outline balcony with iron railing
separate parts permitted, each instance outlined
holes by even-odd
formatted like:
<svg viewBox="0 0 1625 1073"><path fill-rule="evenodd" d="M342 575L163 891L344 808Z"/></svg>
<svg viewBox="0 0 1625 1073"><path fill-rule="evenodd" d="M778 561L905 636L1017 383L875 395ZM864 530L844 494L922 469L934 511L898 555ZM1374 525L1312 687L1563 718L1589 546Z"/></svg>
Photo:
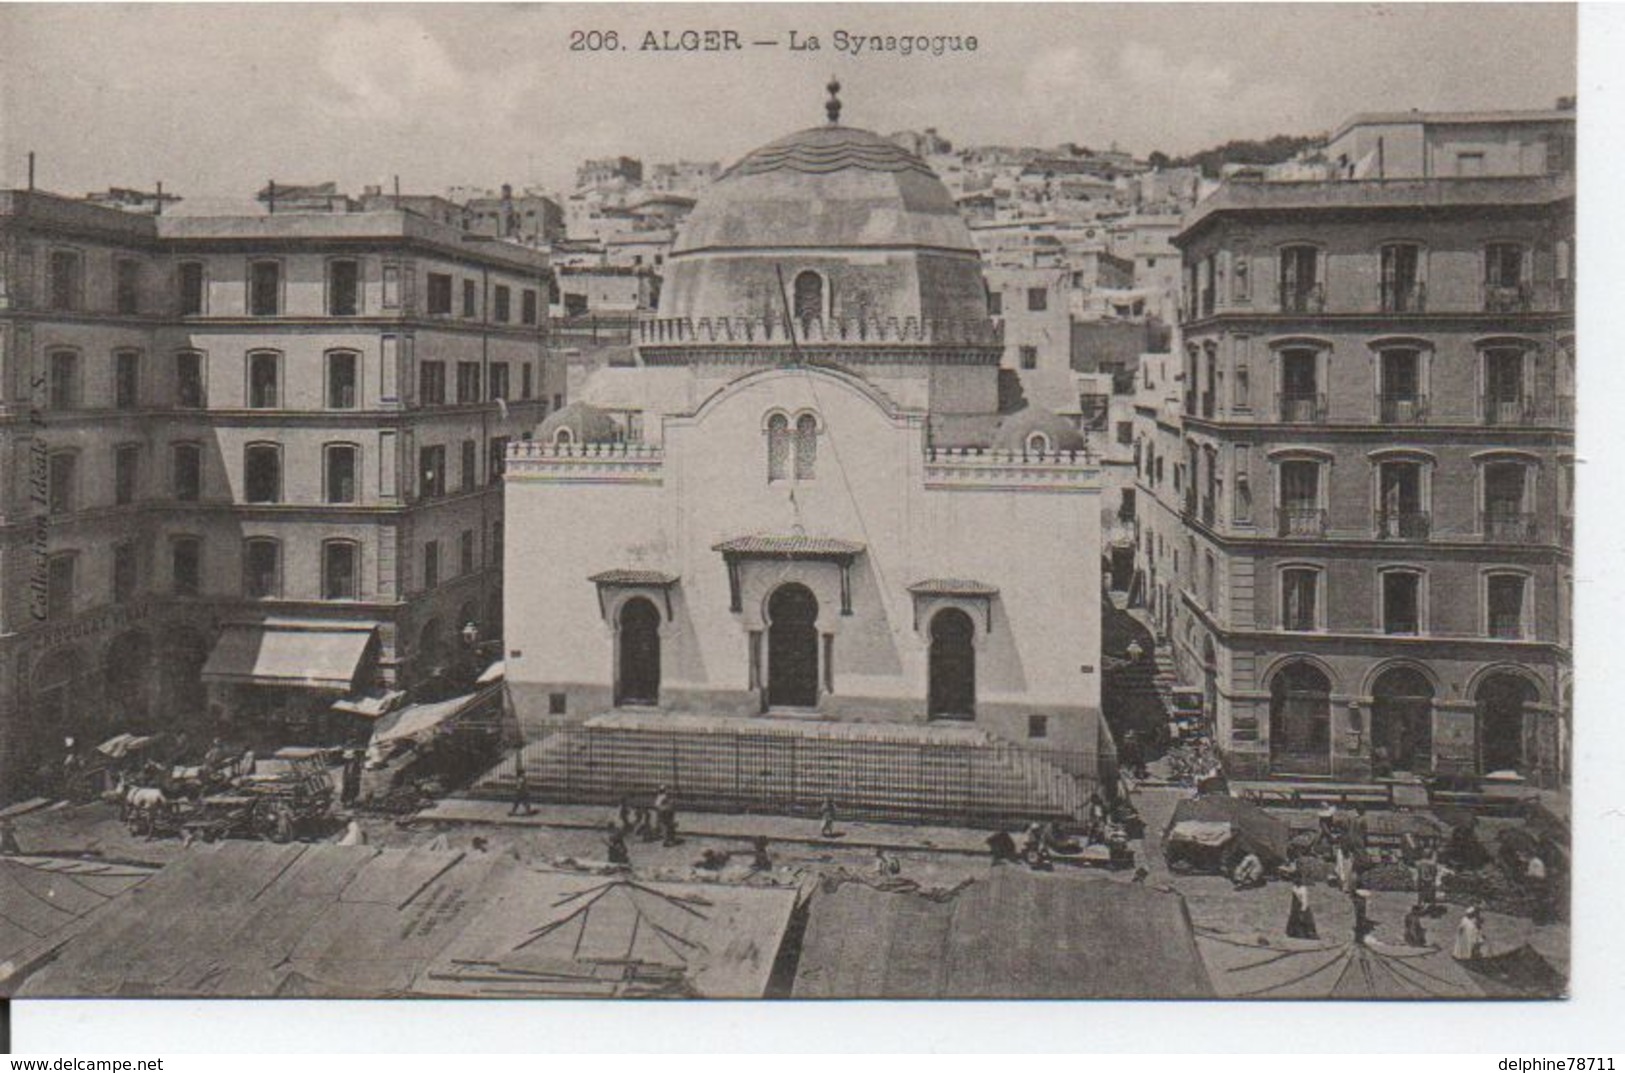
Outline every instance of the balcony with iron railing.
<svg viewBox="0 0 1625 1073"><path fill-rule="evenodd" d="M1377 517L1376 532L1378 539L1408 541L1429 539L1431 531L1431 516L1429 512L1417 510L1381 511Z"/></svg>
<svg viewBox="0 0 1625 1073"><path fill-rule="evenodd" d="M1484 284L1482 291L1482 307L1484 312L1499 313L1526 313L1535 311L1535 289L1529 281L1509 284Z"/></svg>
<svg viewBox="0 0 1625 1073"><path fill-rule="evenodd" d="M1320 538L1326 535L1327 512L1324 508L1304 506L1285 506L1278 509L1278 535L1282 537L1295 538Z"/></svg>
<svg viewBox="0 0 1625 1073"><path fill-rule="evenodd" d="M1305 392L1282 392L1278 399L1280 421L1284 423L1305 424L1315 424L1324 422L1327 417L1327 401L1325 393Z"/></svg>
<svg viewBox="0 0 1625 1073"><path fill-rule="evenodd" d="M1385 394L1377 397L1379 420L1385 424L1422 424L1426 422L1428 414L1428 399L1426 395L1418 393L1408 394Z"/></svg>
<svg viewBox="0 0 1625 1073"><path fill-rule="evenodd" d="M1540 534L1536 515L1529 512L1501 509L1492 509L1481 513L1481 531L1486 542L1524 544L1536 542Z"/></svg>
<svg viewBox="0 0 1625 1073"><path fill-rule="evenodd" d="M1302 284L1284 283L1279 286L1278 294L1280 311L1284 313L1318 314L1325 311L1325 293L1323 284Z"/></svg>
<svg viewBox="0 0 1625 1073"><path fill-rule="evenodd" d="M1487 395L1481 396L1481 416L1484 424L1495 426L1521 426L1535 423L1537 416L1537 409L1534 398L1528 395L1508 396Z"/></svg>
<svg viewBox="0 0 1625 1073"><path fill-rule="evenodd" d="M1382 312L1402 314L1426 312L1426 284L1418 281L1407 283L1383 282L1380 287L1380 304Z"/></svg>

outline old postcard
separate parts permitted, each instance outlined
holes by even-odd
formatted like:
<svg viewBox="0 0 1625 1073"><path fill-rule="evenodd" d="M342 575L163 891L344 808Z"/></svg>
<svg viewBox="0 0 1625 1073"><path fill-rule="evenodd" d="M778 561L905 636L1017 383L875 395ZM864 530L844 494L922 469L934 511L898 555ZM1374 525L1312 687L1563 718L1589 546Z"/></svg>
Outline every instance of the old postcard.
<svg viewBox="0 0 1625 1073"><path fill-rule="evenodd" d="M0 993L10 997L1553 999L1568 993L1575 473L1576 9L1565 5L562 5L57 5L0 8L0 912Z"/></svg>

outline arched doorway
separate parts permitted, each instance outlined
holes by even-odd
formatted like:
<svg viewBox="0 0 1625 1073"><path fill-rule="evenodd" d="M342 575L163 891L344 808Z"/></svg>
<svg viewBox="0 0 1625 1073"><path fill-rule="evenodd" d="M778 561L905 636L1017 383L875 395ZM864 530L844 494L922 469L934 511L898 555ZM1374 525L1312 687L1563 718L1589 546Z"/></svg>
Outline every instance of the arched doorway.
<svg viewBox="0 0 1625 1073"><path fill-rule="evenodd" d="M928 711L931 718L973 719L975 712L975 669L974 625L969 615L957 608L944 608L933 617L930 628Z"/></svg>
<svg viewBox="0 0 1625 1073"><path fill-rule="evenodd" d="M440 620L432 617L420 630L417 649L417 672L419 678L429 678L441 674L446 670L443 632Z"/></svg>
<svg viewBox="0 0 1625 1073"><path fill-rule="evenodd" d="M148 711L147 688L152 668L152 645L146 634L134 631L116 637L108 646L104 659L103 679L112 719L120 727L144 725Z"/></svg>
<svg viewBox="0 0 1625 1073"><path fill-rule="evenodd" d="M818 603L812 592L803 585L790 583L778 588L770 598L768 606L768 702L770 706L789 707L815 707L818 700L818 640L817 625Z"/></svg>
<svg viewBox="0 0 1625 1073"><path fill-rule="evenodd" d="M207 705L207 691L202 679L202 669L206 662L209 649L206 640L196 631L186 628L164 630L161 643L159 710L165 721L183 725L204 715Z"/></svg>
<svg viewBox="0 0 1625 1073"><path fill-rule="evenodd" d="M618 615L618 671L615 705L657 706L659 702L661 667L660 614L652 602L642 597L633 597L624 603Z"/></svg>
<svg viewBox="0 0 1625 1073"><path fill-rule="evenodd" d="M1326 675L1312 664L1300 661L1291 663L1279 671L1271 681L1270 754L1272 771L1278 773L1305 774L1330 774L1330 684Z"/></svg>
<svg viewBox="0 0 1625 1073"><path fill-rule="evenodd" d="M1412 667L1398 666L1384 671L1374 682L1371 722L1371 739L1373 763L1376 775L1382 776L1400 771L1421 774L1431 770L1432 743L1431 738L1433 703L1435 692L1428 678L1420 671Z"/></svg>
<svg viewBox="0 0 1625 1073"><path fill-rule="evenodd" d="M1478 710L1478 731L1480 767L1483 773L1507 770L1522 771L1529 761L1525 754L1524 733L1526 711L1538 698L1534 685L1523 677L1508 673L1494 673L1485 678L1476 691L1475 698Z"/></svg>

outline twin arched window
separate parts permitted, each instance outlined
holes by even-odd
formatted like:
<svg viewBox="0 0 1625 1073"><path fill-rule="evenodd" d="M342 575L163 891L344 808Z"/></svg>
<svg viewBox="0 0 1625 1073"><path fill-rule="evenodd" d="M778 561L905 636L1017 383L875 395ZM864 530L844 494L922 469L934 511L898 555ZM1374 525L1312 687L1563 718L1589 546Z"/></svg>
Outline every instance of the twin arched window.
<svg viewBox="0 0 1625 1073"><path fill-rule="evenodd" d="M815 476L818 428L818 419L813 413L802 413L796 418L793 429L789 417L782 413L773 413L766 423L768 442L768 480L775 481L790 479L793 455L794 479L809 480Z"/></svg>

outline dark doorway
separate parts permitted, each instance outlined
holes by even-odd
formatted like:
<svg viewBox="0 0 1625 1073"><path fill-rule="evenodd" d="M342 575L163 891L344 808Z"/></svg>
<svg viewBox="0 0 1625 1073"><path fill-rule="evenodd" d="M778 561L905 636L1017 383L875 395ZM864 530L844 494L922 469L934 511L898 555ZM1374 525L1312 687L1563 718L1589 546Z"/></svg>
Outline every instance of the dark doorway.
<svg viewBox="0 0 1625 1073"><path fill-rule="evenodd" d="M1325 674L1311 664L1298 662L1290 664L1275 675L1271 684L1270 754L1272 773L1322 775L1330 773L1330 684Z"/></svg>
<svg viewBox="0 0 1625 1073"><path fill-rule="evenodd" d="M955 608L947 608L937 613L931 621L930 634L928 709L932 718L973 719L975 706L975 673L974 626L967 613Z"/></svg>
<svg viewBox="0 0 1625 1073"><path fill-rule="evenodd" d="M805 586L791 582L782 586L773 593L768 605L768 702L770 707L816 707L818 700L818 636L816 622L819 607L816 598Z"/></svg>
<svg viewBox="0 0 1625 1073"><path fill-rule="evenodd" d="M1526 679L1510 674L1495 674L1485 679L1476 692L1481 771L1487 773L1506 770L1523 771L1527 762L1524 744L1525 711L1536 699L1536 690Z"/></svg>
<svg viewBox="0 0 1625 1073"><path fill-rule="evenodd" d="M104 662L104 683L114 723L122 729L132 726L145 727L147 714L147 683L152 671L152 646L147 636L139 631L120 635L109 645Z"/></svg>
<svg viewBox="0 0 1625 1073"><path fill-rule="evenodd" d="M635 596L623 605L619 614L619 674L615 705L658 706L661 673L660 620L659 612L649 600Z"/></svg>
<svg viewBox="0 0 1625 1073"><path fill-rule="evenodd" d="M1411 667L1394 667L1382 673L1374 683L1371 732L1373 768L1378 777L1398 772L1425 774L1431 770L1431 735L1434 689L1424 674Z"/></svg>
<svg viewBox="0 0 1625 1073"><path fill-rule="evenodd" d="M1204 639L1203 662L1204 709L1203 714L1204 723L1208 728L1217 725L1218 711L1218 661L1215 647L1211 637Z"/></svg>

